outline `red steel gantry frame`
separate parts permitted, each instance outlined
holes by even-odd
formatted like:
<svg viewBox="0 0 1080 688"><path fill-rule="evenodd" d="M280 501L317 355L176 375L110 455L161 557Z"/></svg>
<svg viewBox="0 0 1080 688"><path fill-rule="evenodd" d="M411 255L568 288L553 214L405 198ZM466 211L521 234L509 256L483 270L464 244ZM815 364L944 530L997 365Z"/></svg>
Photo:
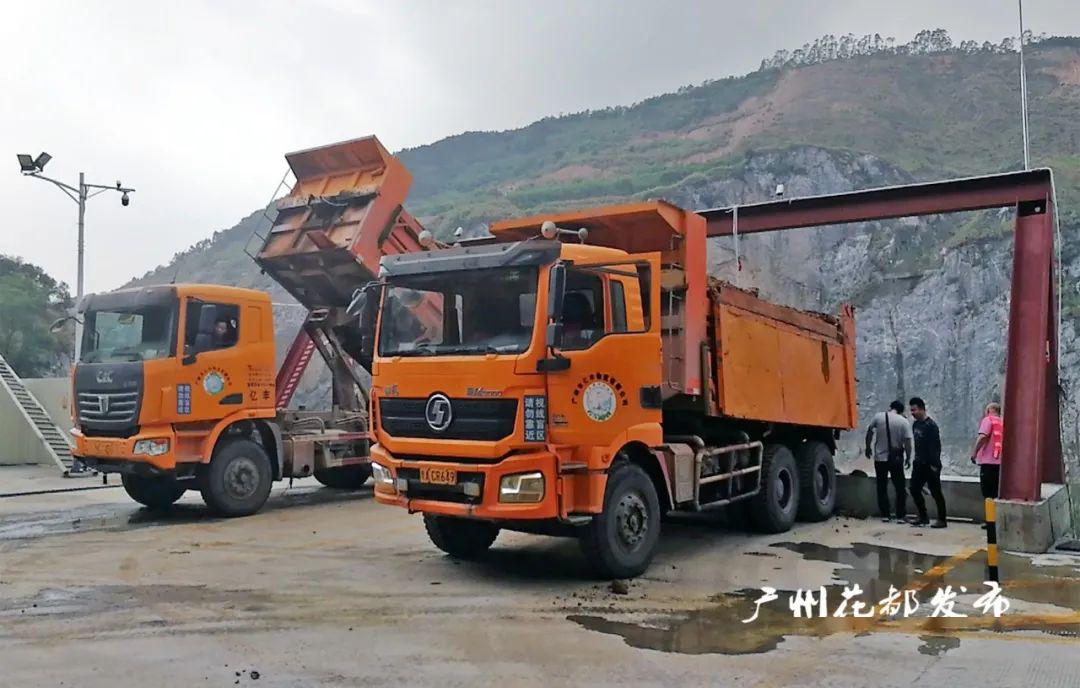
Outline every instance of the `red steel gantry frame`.
<svg viewBox="0 0 1080 688"><path fill-rule="evenodd" d="M1005 428L1000 498L1032 502L1040 499L1042 482L1064 483L1064 470L1060 426L1055 241L1052 173L1047 169L1026 171L783 200L703 211L710 237L742 235L781 230L1006 207L1015 207L1014 256L1011 288L1003 411Z"/></svg>

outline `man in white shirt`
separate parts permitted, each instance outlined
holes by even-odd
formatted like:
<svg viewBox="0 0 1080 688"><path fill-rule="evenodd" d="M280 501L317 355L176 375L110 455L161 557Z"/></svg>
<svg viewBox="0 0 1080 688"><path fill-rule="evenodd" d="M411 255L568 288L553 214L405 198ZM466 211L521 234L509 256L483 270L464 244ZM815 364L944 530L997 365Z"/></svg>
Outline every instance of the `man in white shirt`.
<svg viewBox="0 0 1080 688"><path fill-rule="evenodd" d="M865 456L874 460L878 502L882 520L886 522L893 520L890 514L888 496L888 484L891 479L896 495L896 520L902 522L906 514L906 491L904 469L910 466L914 450L914 440L911 425L903 415L904 405L899 400L891 402L889 411L875 414L867 428L865 447Z"/></svg>

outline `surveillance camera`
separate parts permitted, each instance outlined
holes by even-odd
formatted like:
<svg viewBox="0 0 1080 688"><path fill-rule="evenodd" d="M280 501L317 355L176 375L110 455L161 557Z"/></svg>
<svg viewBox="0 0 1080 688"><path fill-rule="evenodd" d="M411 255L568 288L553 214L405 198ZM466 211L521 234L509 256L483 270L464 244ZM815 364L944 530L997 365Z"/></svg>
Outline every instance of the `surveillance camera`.
<svg viewBox="0 0 1080 688"><path fill-rule="evenodd" d="M130 198L128 193L124 192L121 197L121 202L122 206L129 206L130 202Z"/></svg>
<svg viewBox="0 0 1080 688"><path fill-rule="evenodd" d="M785 192L785 185L781 183L776 186L775 193L774 195L777 197L783 196Z"/></svg>
<svg viewBox="0 0 1080 688"><path fill-rule="evenodd" d="M122 185L120 180L117 180L116 183L116 187L118 190L122 188Z"/></svg>

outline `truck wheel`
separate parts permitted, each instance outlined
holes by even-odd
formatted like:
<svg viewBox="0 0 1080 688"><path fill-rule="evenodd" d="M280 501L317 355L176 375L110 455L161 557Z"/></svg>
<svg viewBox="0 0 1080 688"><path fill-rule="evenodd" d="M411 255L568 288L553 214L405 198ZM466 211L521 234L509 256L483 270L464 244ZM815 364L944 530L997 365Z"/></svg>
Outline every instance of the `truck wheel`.
<svg viewBox="0 0 1080 688"><path fill-rule="evenodd" d="M833 454L824 443L817 441L808 441L799 447L796 460L800 487L798 518L803 521L816 522L828 519L833 513L836 503L836 479Z"/></svg>
<svg viewBox="0 0 1080 688"><path fill-rule="evenodd" d="M269 497L272 480L272 473L270 461L263 447L253 441L245 439L233 439L223 444L216 449L211 460L202 475L201 493L207 506L218 515L230 517L250 515L258 511Z"/></svg>
<svg viewBox="0 0 1080 688"><path fill-rule="evenodd" d="M771 444L765 446L761 470L761 488L758 494L751 499L751 516L756 529L765 533L778 533L788 531L794 522L799 505L799 481L794 458L790 450L785 445Z"/></svg>
<svg viewBox="0 0 1080 688"><path fill-rule="evenodd" d="M602 512L594 516L580 540L583 552L598 574L608 578L618 579L636 577L647 569L655 553L660 531L661 512L655 486L643 469L634 464L622 463L609 472Z"/></svg>
<svg viewBox="0 0 1080 688"><path fill-rule="evenodd" d="M314 478L324 486L335 489L357 489L364 485L371 475L371 464L359 464L326 469L319 469L314 471Z"/></svg>
<svg viewBox="0 0 1080 688"><path fill-rule="evenodd" d="M122 474L121 479L124 489L131 498L137 502L152 509L165 509L177 501L185 493L185 488L178 484L172 477L148 477L126 474Z"/></svg>
<svg viewBox="0 0 1080 688"><path fill-rule="evenodd" d="M423 515L426 532L434 545L444 552L454 557L465 559L475 558L489 549L499 533L499 528L490 522L428 514Z"/></svg>

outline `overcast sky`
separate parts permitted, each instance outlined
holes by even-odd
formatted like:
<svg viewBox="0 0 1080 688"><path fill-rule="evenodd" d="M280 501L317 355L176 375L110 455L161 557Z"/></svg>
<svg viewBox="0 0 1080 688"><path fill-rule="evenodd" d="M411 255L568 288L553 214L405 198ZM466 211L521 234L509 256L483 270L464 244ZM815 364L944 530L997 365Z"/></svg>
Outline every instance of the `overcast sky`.
<svg viewBox="0 0 1080 688"><path fill-rule="evenodd" d="M7 2L0 25L0 178L0 252L21 256L75 287L76 205L47 183L20 177L14 154L47 151L55 157L46 172L74 184L81 169L91 182L110 184L119 179L138 190L128 208L112 193L91 200L87 213L86 291L112 289L264 204L285 171L284 152L374 133L392 150L424 144L461 131L515 128L547 115L632 102L689 84L749 71L779 48L794 48L825 33L880 33L906 42L921 28L946 27L955 39L996 40L1016 32L1016 0L854 0L772 1L578 0L534 2L323 0L304 2ZM1080 0L1025 0L1026 27L1056 35L1080 35Z"/></svg>

